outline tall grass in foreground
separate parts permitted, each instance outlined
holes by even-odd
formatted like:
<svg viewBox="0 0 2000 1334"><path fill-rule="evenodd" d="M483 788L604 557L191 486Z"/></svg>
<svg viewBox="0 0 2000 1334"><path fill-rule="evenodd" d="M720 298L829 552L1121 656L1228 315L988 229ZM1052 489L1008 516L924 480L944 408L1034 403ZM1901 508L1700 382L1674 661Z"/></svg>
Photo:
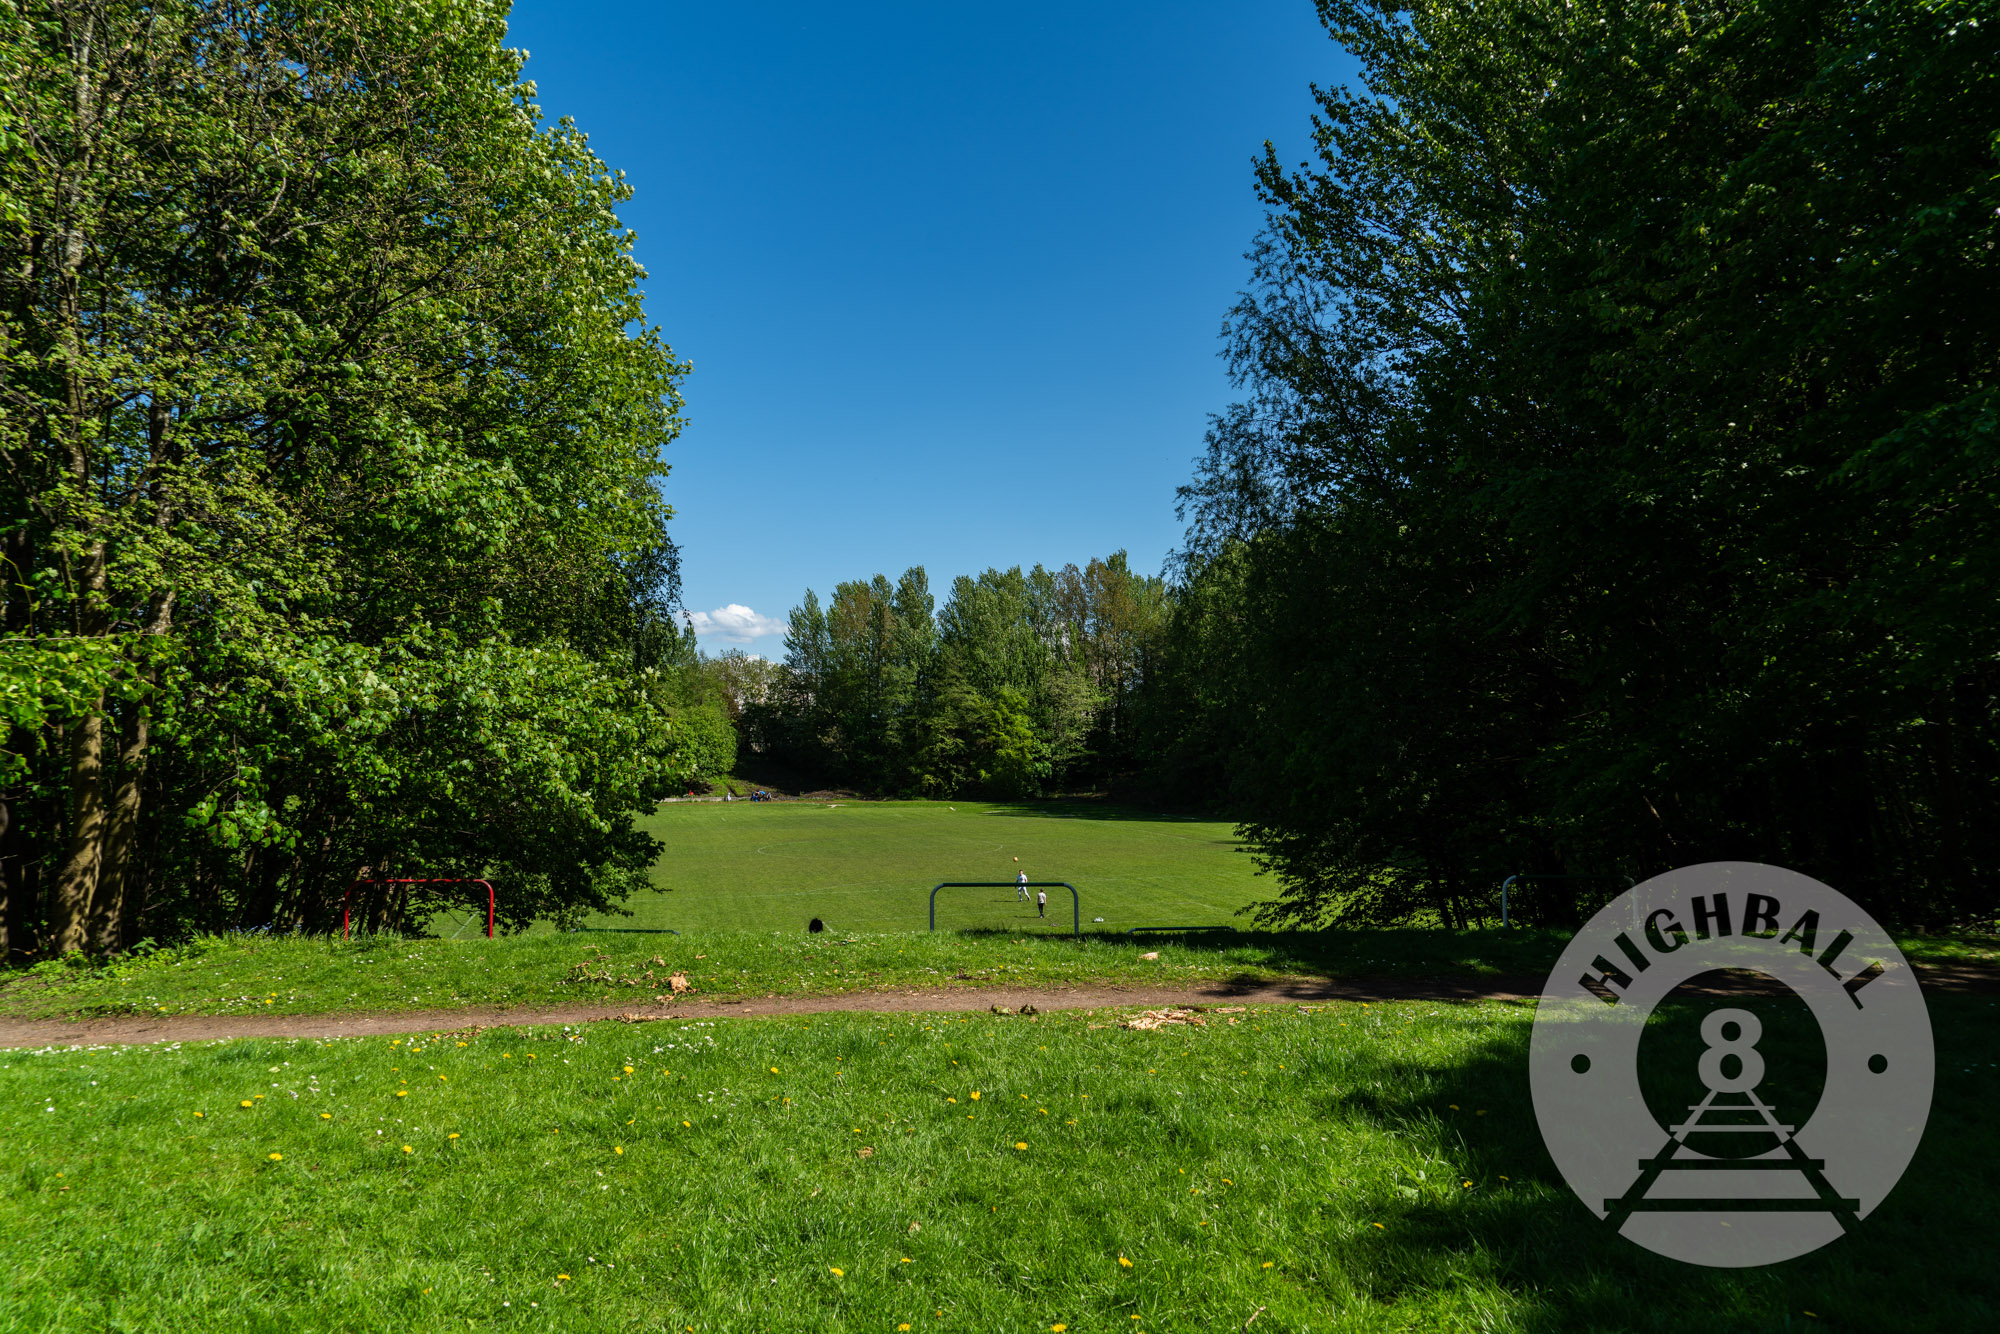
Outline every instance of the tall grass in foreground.
<svg viewBox="0 0 2000 1334"><path fill-rule="evenodd" d="M1130 1032L1082 1012L1027 1018L870 1015L469 1032L435 1037L0 1053L0 1225L13 1263L0 1292L0 1330L444 1330L899 1331L1688 1330L1864 1327L1954 1331L1994 1327L1995 1164L1988 1125L1999 1087L1992 1000L1949 995L1933 1000L1940 1055L1937 1103L1922 1151L1901 1186L1855 1237L1767 1271L1704 1271L1653 1257L1605 1231L1554 1176L1535 1130L1523 1075L1530 1006L1415 1003L1268 1008L1208 1016L1208 1027Z"/></svg>

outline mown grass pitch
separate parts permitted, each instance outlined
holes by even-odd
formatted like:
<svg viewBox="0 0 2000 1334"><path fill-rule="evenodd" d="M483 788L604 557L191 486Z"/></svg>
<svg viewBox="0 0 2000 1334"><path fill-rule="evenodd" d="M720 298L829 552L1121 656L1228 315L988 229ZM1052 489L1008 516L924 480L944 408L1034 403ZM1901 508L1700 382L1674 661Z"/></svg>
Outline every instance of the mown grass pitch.
<svg viewBox="0 0 2000 1334"><path fill-rule="evenodd" d="M11 1263L0 1297L0 1329L898 1331L1462 1330L1977 1329L1995 1324L1991 1253L2000 1178L1987 1127L2000 1084L1988 998L1943 995L1932 1002L1941 1058L1931 1127L1909 1175L1858 1234L1803 1259L1755 1272L1701 1270L1657 1258L1613 1236L1568 1194L1540 1148L1523 1077L1528 1005L1344 1004L1209 1014L1207 1027L1128 1032L1099 1015L851 1016L478 1032L429 1038L0 1053L0 1225Z"/></svg>
<svg viewBox="0 0 2000 1334"><path fill-rule="evenodd" d="M1247 924L1234 914L1246 904L1276 896L1276 882L1258 876L1229 823L1191 820L1083 803L996 804L956 802L731 803L666 804L641 824L667 845L651 874L666 894L635 896L628 904L636 916L598 920L603 926L799 930L816 916L838 931L905 931L926 929L929 890L943 881L1008 881L1024 870L1032 881L1070 881L1081 892L1083 924L1118 930L1137 925ZM946 891L939 896L939 927L1068 931L1072 909L1067 891L1051 890L1046 920L1009 890Z"/></svg>

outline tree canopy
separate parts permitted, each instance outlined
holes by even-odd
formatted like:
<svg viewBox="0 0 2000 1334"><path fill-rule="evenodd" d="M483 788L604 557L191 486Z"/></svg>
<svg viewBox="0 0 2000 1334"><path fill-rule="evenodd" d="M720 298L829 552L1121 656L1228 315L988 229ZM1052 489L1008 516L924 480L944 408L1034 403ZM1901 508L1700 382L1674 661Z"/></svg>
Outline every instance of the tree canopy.
<svg viewBox="0 0 2000 1334"><path fill-rule="evenodd" d="M679 591L660 452L678 431L682 364L644 316L632 241L615 214L630 189L568 121L546 125L505 39L505 4L456 0L422 6L27 0L0 13L0 524L5 536L5 878L0 923L17 947L116 949L145 931L324 923L354 880L465 874L502 880L500 915L511 925L611 906L637 883L654 850L632 814L693 775L728 765L733 743L669 614ZM376 887L367 907L378 925L405 911L403 896Z"/></svg>
<svg viewBox="0 0 2000 1334"><path fill-rule="evenodd" d="M760 703L743 715L755 743L814 771L871 791L947 797L966 793L1011 799L1097 783L1130 770L1138 761L1134 707L1162 631L1167 606L1164 580L1131 572L1124 552L1080 567L995 570L955 579L943 607L937 607L925 569L914 566L892 584L885 576L839 584L824 607L811 589L790 616L786 660Z"/></svg>
<svg viewBox="0 0 2000 1334"><path fill-rule="evenodd" d="M1226 346L1245 401L1217 418L1182 512L1192 522L1160 678L1180 721L1170 747L1228 757L1232 796L1283 891L1270 920L1471 920L1490 911L1492 887L1511 872L1643 876L1672 865L1736 856L1783 863L1841 884L1887 915L1913 921L1991 915L2000 860L2000 663L2000 524L2000 251L2000 27L1986 3L1825 0L1687 4L1321 0L1324 25L1361 63L1359 87L1316 90L1315 158L1291 166L1267 148L1256 177L1269 219L1254 253L1257 282L1230 316ZM1547 881L1527 895L1529 914L1566 922L1589 905L1589 882Z"/></svg>

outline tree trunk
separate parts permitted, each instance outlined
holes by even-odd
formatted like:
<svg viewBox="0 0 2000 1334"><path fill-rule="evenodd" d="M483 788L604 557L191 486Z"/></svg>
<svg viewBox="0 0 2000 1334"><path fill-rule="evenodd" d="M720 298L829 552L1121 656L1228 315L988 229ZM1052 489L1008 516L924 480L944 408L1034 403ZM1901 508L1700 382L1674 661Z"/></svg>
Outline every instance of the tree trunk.
<svg viewBox="0 0 2000 1334"><path fill-rule="evenodd" d="M91 475L84 384L84 346L80 275L85 255L81 181L87 177L96 124L96 97L89 71L96 45L98 15L85 9L75 42L76 78L74 108L78 158L64 181L58 290L64 405L55 428L63 440L66 468L80 498L90 493ZM101 693L84 717L69 723L69 787L71 823L68 854L58 874L50 904L50 945L57 956L81 949L86 943L90 904L97 884L104 816L103 787L103 697ZM75 632L82 638L101 634L106 583L106 551L101 538L83 548L77 580L68 591L75 600Z"/></svg>
<svg viewBox="0 0 2000 1334"><path fill-rule="evenodd" d="M90 947L97 953L116 953L125 939L124 917L130 893L129 882L139 874L138 859L134 856L150 732L150 707L143 700L134 706L121 754L119 778L106 825L96 892L91 904ZM149 685L156 674L150 671L146 674Z"/></svg>
<svg viewBox="0 0 2000 1334"><path fill-rule="evenodd" d="M4 966L10 957L12 948L10 928L16 895L17 874L10 804L0 799L0 966Z"/></svg>
<svg viewBox="0 0 2000 1334"><path fill-rule="evenodd" d="M104 821L102 757L103 701L100 694L94 708L69 725L70 757L71 834L68 854L59 872L50 902L49 927L51 950L58 956L85 948L90 906L97 885Z"/></svg>

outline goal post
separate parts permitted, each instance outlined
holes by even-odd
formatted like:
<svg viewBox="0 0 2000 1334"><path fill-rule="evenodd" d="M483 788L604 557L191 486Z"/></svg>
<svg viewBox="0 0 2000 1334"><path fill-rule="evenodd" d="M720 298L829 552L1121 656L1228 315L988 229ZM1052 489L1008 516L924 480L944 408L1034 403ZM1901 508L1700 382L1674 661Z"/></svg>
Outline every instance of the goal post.
<svg viewBox="0 0 2000 1334"><path fill-rule="evenodd" d="M364 879L353 882L342 897L342 939L349 938L351 901L356 891L366 886L379 885L407 885L414 886L469 885L483 888L486 904L486 935L490 940L494 935L496 897L491 883L485 879L459 878L422 879L418 878L391 878L387 879ZM478 890L468 892L475 904L479 894Z"/></svg>
<svg viewBox="0 0 2000 1334"><path fill-rule="evenodd" d="M1015 889L1060 888L1067 889L1072 894L1073 908L1073 936L1080 941L1080 897L1074 886L1065 882L1022 882L1018 881L996 882L943 882L934 887L930 894L929 903L930 931L936 932L936 901L939 891L946 888L1000 888Z"/></svg>

